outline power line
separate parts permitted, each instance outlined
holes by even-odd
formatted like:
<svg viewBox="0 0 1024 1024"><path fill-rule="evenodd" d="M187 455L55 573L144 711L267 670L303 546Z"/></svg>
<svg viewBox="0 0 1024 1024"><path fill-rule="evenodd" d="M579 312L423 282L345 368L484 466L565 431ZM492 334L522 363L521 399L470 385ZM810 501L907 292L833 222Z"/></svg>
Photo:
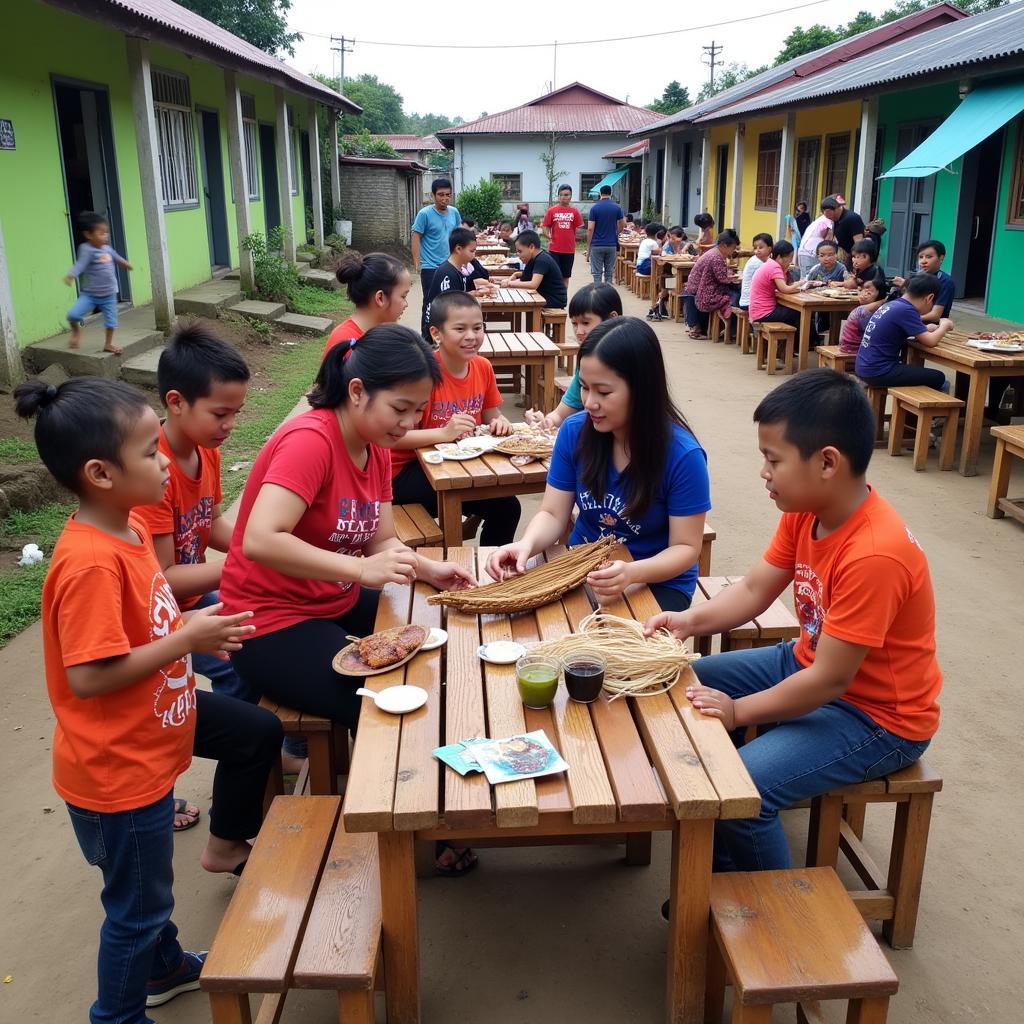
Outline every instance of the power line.
<svg viewBox="0 0 1024 1024"><path fill-rule="evenodd" d="M410 43L360 39L359 45L434 50L489 50L534 49L554 47L581 46L625 42L676 35L739 24L804 10L827 3L832 0L812 0L806 3L734 19L670 30L625 36L583 40L568 41L510 44L483 43L479 44L443 44ZM296 31L305 36L327 39L334 38L321 33Z"/></svg>

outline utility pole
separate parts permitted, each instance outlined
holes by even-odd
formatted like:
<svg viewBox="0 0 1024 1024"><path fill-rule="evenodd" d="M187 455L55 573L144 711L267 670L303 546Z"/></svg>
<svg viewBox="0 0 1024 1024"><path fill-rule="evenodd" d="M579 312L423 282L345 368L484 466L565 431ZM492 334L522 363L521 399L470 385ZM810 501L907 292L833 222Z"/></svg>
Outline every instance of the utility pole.
<svg viewBox="0 0 1024 1024"><path fill-rule="evenodd" d="M702 47L704 53L708 55L707 58L702 58L702 62L708 65L710 69L710 84L711 92L714 93L715 70L716 64L720 63L719 56L725 47L719 45L713 40L710 46L706 46Z"/></svg>
<svg viewBox="0 0 1024 1024"><path fill-rule="evenodd" d="M558 43L556 39L553 46L553 75L551 85L551 91L555 91L557 76L557 51Z"/></svg>
<svg viewBox="0 0 1024 1024"><path fill-rule="evenodd" d="M344 96L345 70L345 54L353 52L354 45L356 41L353 39L348 39L344 36L340 37L334 37L333 35L329 38L332 44L338 43L338 46L332 45L332 51L340 54L340 66L339 87L338 92Z"/></svg>

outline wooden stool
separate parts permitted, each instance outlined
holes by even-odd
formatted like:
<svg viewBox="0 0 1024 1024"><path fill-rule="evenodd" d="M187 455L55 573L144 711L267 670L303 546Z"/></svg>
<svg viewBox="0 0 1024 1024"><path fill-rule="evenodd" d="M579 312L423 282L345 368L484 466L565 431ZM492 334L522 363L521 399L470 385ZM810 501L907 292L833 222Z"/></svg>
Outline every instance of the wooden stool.
<svg viewBox="0 0 1024 1024"><path fill-rule="evenodd" d="M936 417L946 418L939 449L939 469L946 472L953 469L955 458L960 410L966 404L961 400L926 386L889 387L889 393L893 400L893 412L890 424L888 448L890 456L899 456L903 450L905 418L908 414L915 415L917 422L914 444L913 467L915 471L925 471L933 422Z"/></svg>
<svg viewBox="0 0 1024 1024"><path fill-rule="evenodd" d="M886 402L889 388L864 384L866 393L874 415L876 427L875 447L881 447L885 446L884 431L885 423L888 417L886 411Z"/></svg>
<svg viewBox="0 0 1024 1024"><path fill-rule="evenodd" d="M634 273L634 279L636 287L636 293L640 299L650 299L651 295L651 279L650 275Z"/></svg>
<svg viewBox="0 0 1024 1024"><path fill-rule="evenodd" d="M440 546L443 538L438 524L421 504L410 504L408 505L393 505L392 510L397 538L408 547L415 548L422 546Z"/></svg>
<svg viewBox="0 0 1024 1024"><path fill-rule="evenodd" d="M670 318L675 322L682 322L683 318L683 305L681 293L674 290L669 293L668 307Z"/></svg>
<svg viewBox="0 0 1024 1024"><path fill-rule="evenodd" d="M260 706L275 713L281 722L286 737L304 738L308 746L308 777L310 793L314 795L328 795L337 793L337 774L347 774L349 765L349 739L347 727L322 717L306 714L263 697L260 701ZM271 804L273 797L283 793L283 777L280 771L271 770L268 780L266 806ZM301 778L295 792L301 792L305 780Z"/></svg>
<svg viewBox="0 0 1024 1024"><path fill-rule="evenodd" d="M760 322L756 337L756 366L757 370L766 369L769 375L775 375L778 358L783 358L785 365L784 373L793 374L793 362L796 333L796 328L788 324L772 322Z"/></svg>
<svg viewBox="0 0 1024 1024"><path fill-rule="evenodd" d="M812 868L783 871L715 873L711 888L711 934L707 970L705 1022L721 1020L725 985L734 987L732 1024L770 1024L775 1004L798 1003L804 1020L823 1021L817 1000L848 1000L847 1024L885 1024L889 999L898 989L898 979L832 868Z"/></svg>
<svg viewBox="0 0 1024 1024"><path fill-rule="evenodd" d="M844 374L853 373L856 359L856 353L843 353L839 346L827 346L819 345L816 350L818 357L818 368L829 368Z"/></svg>
<svg viewBox="0 0 1024 1024"><path fill-rule="evenodd" d="M710 340L716 343L722 342L729 344L732 340L730 336L729 321L723 318L718 310L713 310L710 315L708 333Z"/></svg>
<svg viewBox="0 0 1024 1024"><path fill-rule="evenodd" d="M1017 426L997 426L990 429L996 440L996 447L992 478L988 500L987 515L992 518L1002 518L1006 513L1019 521L1024 522L1024 499L1007 499L1013 457L1024 459L1024 425Z"/></svg>
<svg viewBox="0 0 1024 1024"><path fill-rule="evenodd" d="M567 318L566 310L562 309L542 308L541 313L542 329L556 345L564 344Z"/></svg>
<svg viewBox="0 0 1024 1024"><path fill-rule="evenodd" d="M635 291L635 284L634 284L636 264L627 257L624 262L624 283L629 290Z"/></svg>
<svg viewBox="0 0 1024 1024"><path fill-rule="evenodd" d="M753 352L753 341L751 331L748 311L735 306L732 309L732 315L735 317L737 325L737 343L742 354L749 354Z"/></svg>
<svg viewBox="0 0 1024 1024"><path fill-rule="evenodd" d="M613 274L613 281L616 285L625 283L625 276L626 258L624 252L620 251L616 255Z"/></svg>

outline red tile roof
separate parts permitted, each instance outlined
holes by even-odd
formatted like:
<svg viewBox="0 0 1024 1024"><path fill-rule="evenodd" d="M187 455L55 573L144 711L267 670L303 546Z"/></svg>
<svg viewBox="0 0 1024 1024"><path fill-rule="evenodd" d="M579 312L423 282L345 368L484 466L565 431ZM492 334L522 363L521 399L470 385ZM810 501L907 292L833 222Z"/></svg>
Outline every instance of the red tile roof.
<svg viewBox="0 0 1024 1024"><path fill-rule="evenodd" d="M421 137L414 134L380 134L371 136L372 139L380 139L385 141L398 152L425 151L442 151L446 148L432 135Z"/></svg>
<svg viewBox="0 0 1024 1024"><path fill-rule="evenodd" d="M622 147L604 155L603 159L624 159L641 157L649 151L649 140L645 139L640 142Z"/></svg>

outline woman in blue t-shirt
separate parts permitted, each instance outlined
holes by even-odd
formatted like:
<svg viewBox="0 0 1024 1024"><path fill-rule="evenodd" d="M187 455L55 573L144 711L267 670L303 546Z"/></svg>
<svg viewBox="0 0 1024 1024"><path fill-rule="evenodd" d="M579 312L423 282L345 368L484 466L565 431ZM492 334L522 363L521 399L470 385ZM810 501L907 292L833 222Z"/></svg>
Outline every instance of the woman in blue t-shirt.
<svg viewBox="0 0 1024 1024"><path fill-rule="evenodd" d="M630 584L647 584L664 610L687 610L697 581L697 559L702 545L705 515L710 508L706 455L669 395L664 364L657 337L651 327L636 317L616 317L594 328L580 348L580 377L584 411L565 420L557 436L542 504L520 541L499 548L487 561L487 572L496 580L524 571L529 558L553 545L563 536L574 505L580 510L569 540L570 546L592 541L607 533L623 540L633 561L617 560L590 574L587 581L600 603L615 601Z"/></svg>

